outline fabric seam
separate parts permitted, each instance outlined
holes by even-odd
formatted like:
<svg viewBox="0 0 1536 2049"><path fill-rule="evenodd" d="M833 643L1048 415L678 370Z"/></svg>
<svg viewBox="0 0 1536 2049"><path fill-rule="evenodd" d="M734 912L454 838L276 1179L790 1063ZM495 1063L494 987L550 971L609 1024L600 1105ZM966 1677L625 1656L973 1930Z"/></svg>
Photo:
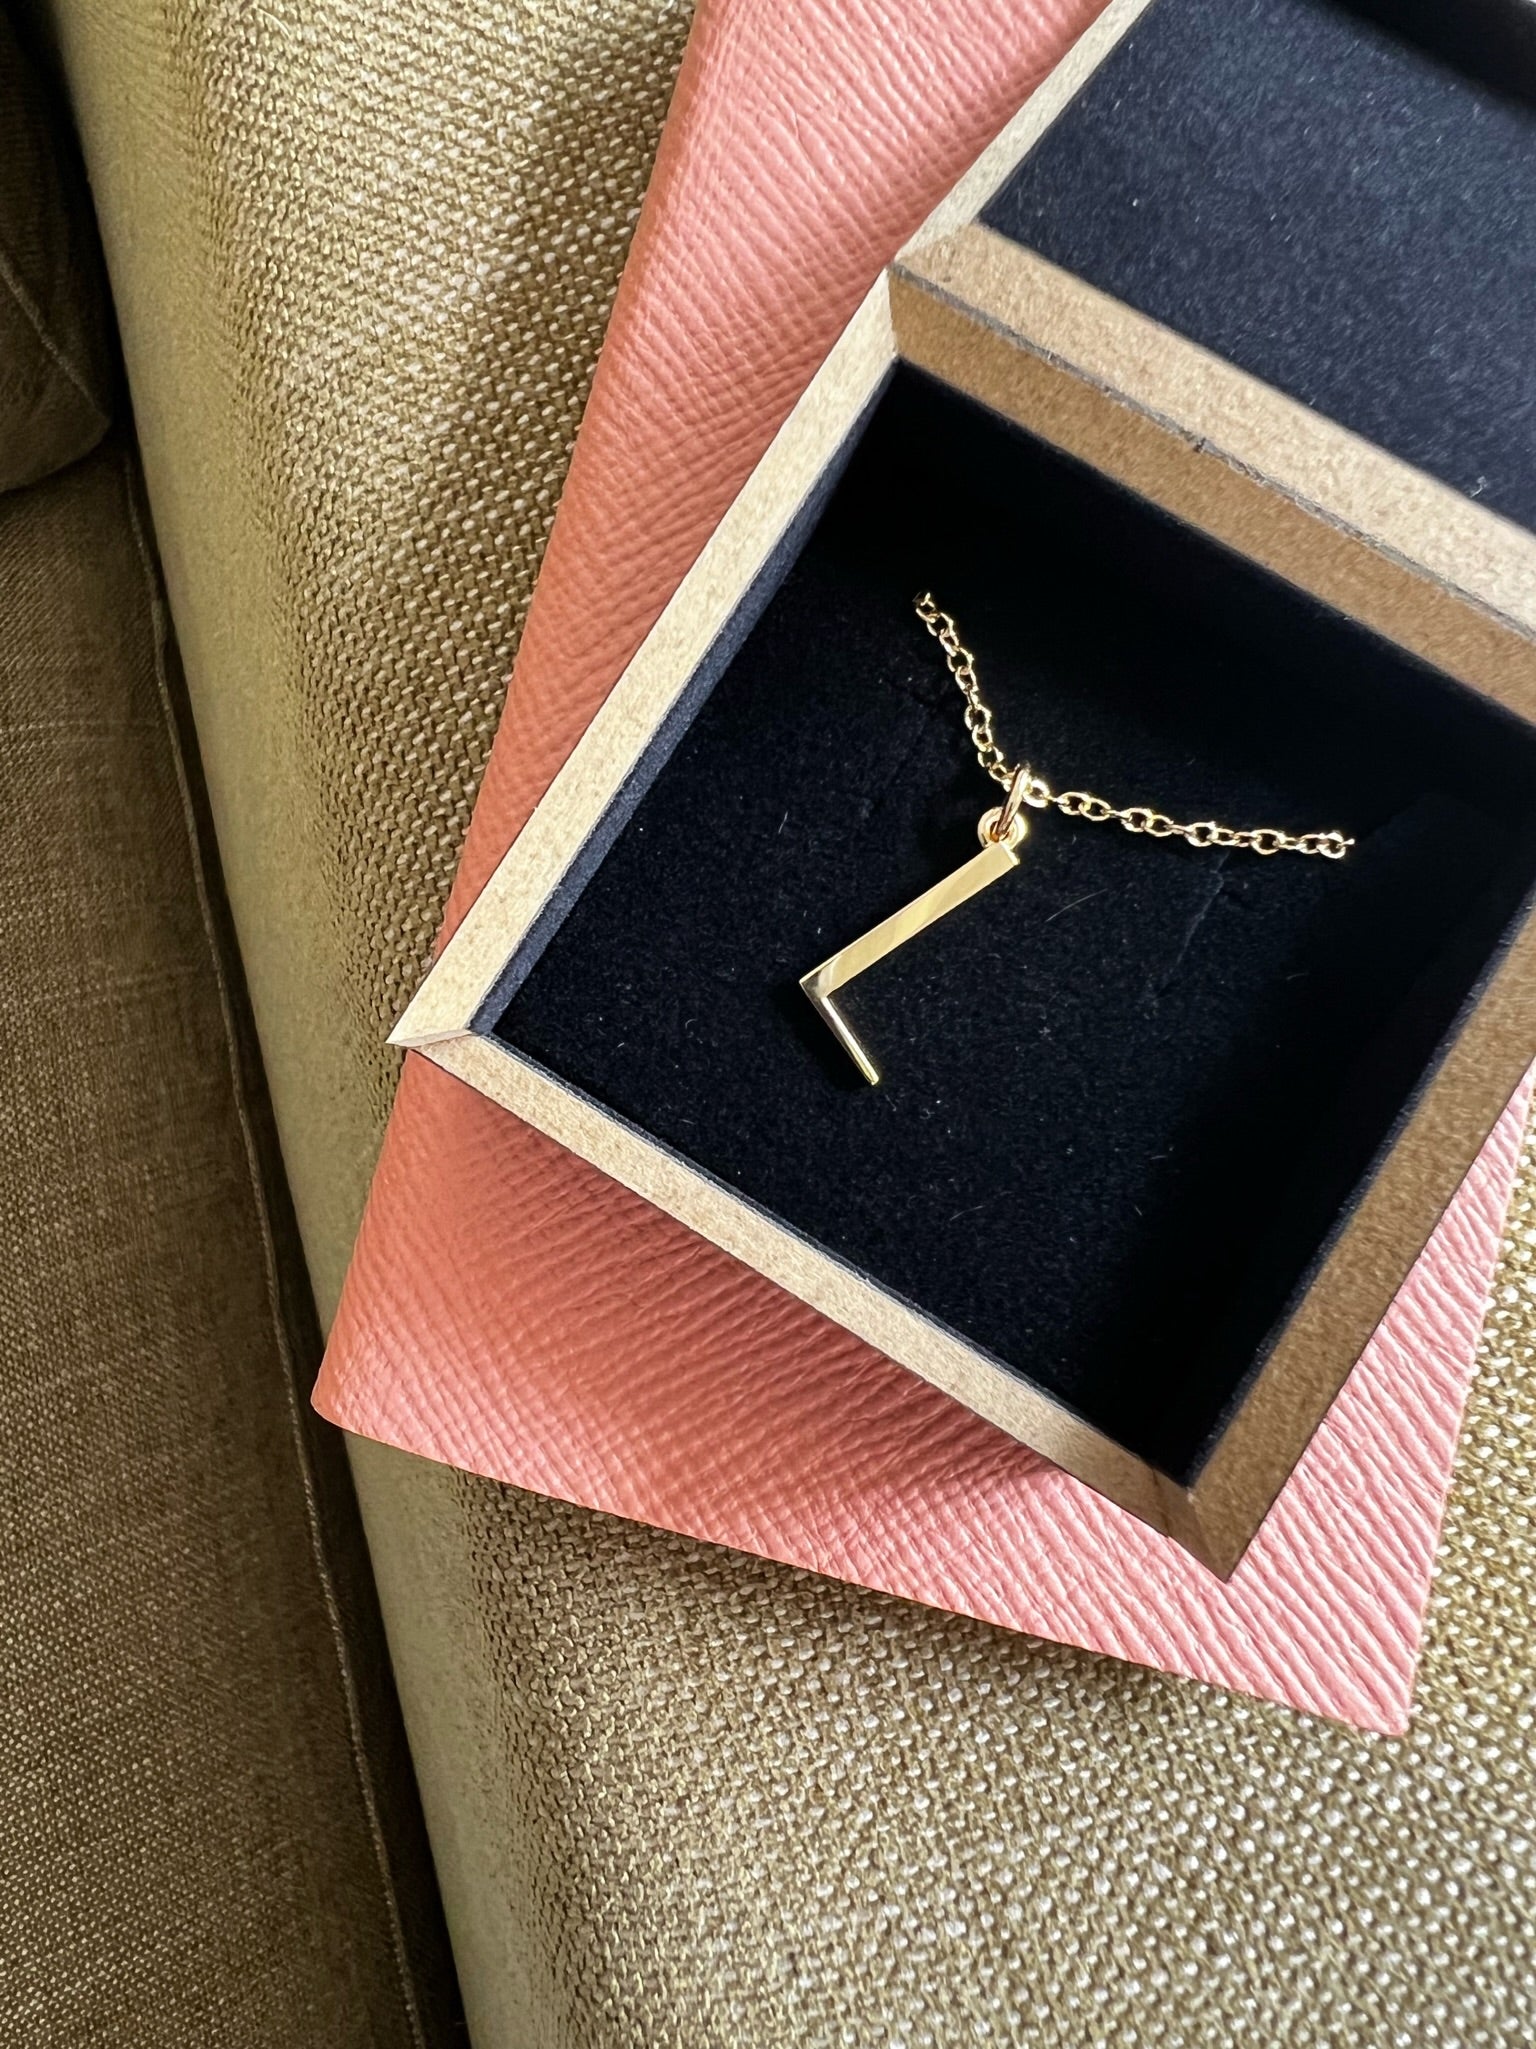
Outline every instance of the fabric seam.
<svg viewBox="0 0 1536 2049"><path fill-rule="evenodd" d="M0 244L0 281L6 288L33 332L41 349L86 403L105 429L109 419L97 398L91 392L83 374L70 360L67 353L54 338L40 309L22 282L4 246Z"/></svg>

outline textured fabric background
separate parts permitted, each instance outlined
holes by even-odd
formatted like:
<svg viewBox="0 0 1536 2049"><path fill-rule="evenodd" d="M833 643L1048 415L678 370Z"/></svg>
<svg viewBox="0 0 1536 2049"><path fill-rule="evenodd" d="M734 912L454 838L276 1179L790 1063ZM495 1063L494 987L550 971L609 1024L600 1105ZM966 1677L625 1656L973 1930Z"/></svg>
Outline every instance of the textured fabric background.
<svg viewBox="0 0 1536 2049"><path fill-rule="evenodd" d="M451 2035L456 2011L444 1932L345 1463L304 1402L319 1341L290 1211L271 1175L275 1146L189 745L185 700L145 522L137 459L121 428L100 442L117 384L90 215L64 112L0 24L0 477L56 471L0 497L0 1440L0 2045L364 2045L417 2049Z"/></svg>
<svg viewBox="0 0 1536 2049"><path fill-rule="evenodd" d="M342 1634L349 1589L320 1556L323 1510L287 1330L274 1240L254 1182L256 1140L239 1093L229 1011L194 863L170 709L174 678L162 604L138 524L136 464L118 438L56 476L0 497L0 956L0 1472L0 2044L17 2049L412 2045L443 2038L405 1960L431 1948L431 1893L398 1901L368 1767L369 1683Z"/></svg>
<svg viewBox="0 0 1536 2049"><path fill-rule="evenodd" d="M919 1611L360 1447L357 1463L477 2042L483 2045L1063 2044L1523 2045L1534 2033L1531 1516L1536 1504L1536 1161L1525 1176L1452 1503L1414 1733L1397 1745ZM375 1033L419 962L475 780L685 24L660 0L550 0L429 17L409 0L250 10L159 0L127 21L103 0L55 0L102 201L160 522L191 653L201 729L295 1185L317 1270L336 1280L389 1081Z"/></svg>
<svg viewBox="0 0 1536 2049"><path fill-rule="evenodd" d="M42 0L75 98L105 240L160 544L280 1132L322 1314L334 1305L393 1085L395 1061L383 1044L427 957L498 713L515 643L687 26L684 0L471 0L436 10L409 1L194 5L194 0Z"/></svg>

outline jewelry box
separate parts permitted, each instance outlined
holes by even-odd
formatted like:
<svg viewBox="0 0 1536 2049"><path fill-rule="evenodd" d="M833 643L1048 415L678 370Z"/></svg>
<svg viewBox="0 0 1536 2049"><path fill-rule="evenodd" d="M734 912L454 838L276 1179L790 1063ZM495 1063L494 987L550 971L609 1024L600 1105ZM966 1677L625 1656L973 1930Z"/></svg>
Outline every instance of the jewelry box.
<svg viewBox="0 0 1536 2049"><path fill-rule="evenodd" d="M1310 0L1116 0L879 280L433 970L394 1034L1225 1571L1231 1571L1536 1051L1536 355L1528 313L1536 266L1536 63L1519 0L1456 16ZM806 996L815 971L976 858L978 817L1012 798L981 774L961 692L912 602L923 591L958 622L1003 753L1057 791L1098 792L1129 821L1029 806L1017 860L868 960L837 1001L881 1078L871 1087ZM1341 860L1268 849L1326 828L1353 842ZM1262 834L1223 845L1216 821Z"/></svg>

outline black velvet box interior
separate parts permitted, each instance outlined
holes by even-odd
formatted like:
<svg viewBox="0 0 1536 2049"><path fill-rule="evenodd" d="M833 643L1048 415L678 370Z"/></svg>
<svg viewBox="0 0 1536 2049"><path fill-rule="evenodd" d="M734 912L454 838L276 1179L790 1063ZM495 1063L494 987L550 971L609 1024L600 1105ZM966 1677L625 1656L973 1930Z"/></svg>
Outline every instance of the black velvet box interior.
<svg viewBox="0 0 1536 2049"><path fill-rule="evenodd" d="M983 211L983 223L1492 508L1536 529L1536 7L1531 0L1155 0Z"/></svg>
<svg viewBox="0 0 1536 2049"><path fill-rule="evenodd" d="M750 627L724 647L594 847L594 858L518 957L483 1023L508 1045L980 1348L1179 1481L1191 1480L1536 884L1536 733L1523 722L947 388L902 365L846 449L844 467L742 612ZM958 694L910 602L925 587L961 622L1005 747L1054 782L1195 819L1347 831L1358 843L1344 862L1211 851L1034 813L1019 868L850 985L843 1007L883 1068L882 1086L865 1086L799 991L798 977L976 852L976 819L999 797L970 752Z"/></svg>

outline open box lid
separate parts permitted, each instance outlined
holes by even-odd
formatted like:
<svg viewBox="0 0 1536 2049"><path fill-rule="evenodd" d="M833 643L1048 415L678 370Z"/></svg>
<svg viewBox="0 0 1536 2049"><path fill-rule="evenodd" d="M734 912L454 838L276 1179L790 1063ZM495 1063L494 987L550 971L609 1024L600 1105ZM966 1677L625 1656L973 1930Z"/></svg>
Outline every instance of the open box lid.
<svg viewBox="0 0 1536 2049"><path fill-rule="evenodd" d="M1226 1435L1193 1486L1177 1485L1024 1386L1007 1389L972 1354L836 1261L818 1261L770 1218L526 1065L478 1029L510 956L545 933L611 844L660 744L665 748L739 638L771 568L899 354L1528 718L1533 707L1531 540L1503 519L1027 252L975 219L1076 91L1089 58L1111 48L1137 10L1115 8L1074 56L1075 75L1057 75L871 296L440 962L397 1033L511 1107L1224 1569L1234 1561L1516 1083L1529 1051L1529 944L1506 953Z"/></svg>

